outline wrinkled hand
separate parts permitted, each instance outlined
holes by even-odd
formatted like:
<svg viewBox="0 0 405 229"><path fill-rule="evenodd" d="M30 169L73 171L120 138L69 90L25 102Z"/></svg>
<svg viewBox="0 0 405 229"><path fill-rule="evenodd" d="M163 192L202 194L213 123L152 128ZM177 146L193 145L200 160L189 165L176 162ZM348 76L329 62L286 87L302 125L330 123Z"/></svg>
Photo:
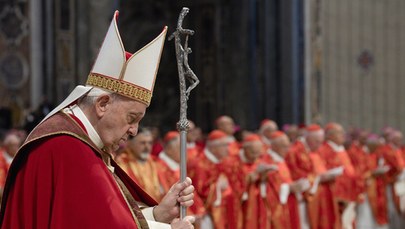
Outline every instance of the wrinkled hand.
<svg viewBox="0 0 405 229"><path fill-rule="evenodd" d="M176 218L172 221L171 226L172 229L192 229L194 228L193 223L195 222L195 218L192 216L187 216L182 220L181 220L178 218Z"/></svg>
<svg viewBox="0 0 405 229"><path fill-rule="evenodd" d="M300 193L306 191L309 187L309 185L304 181L306 180L298 180L290 184L290 189L295 193Z"/></svg>
<svg viewBox="0 0 405 229"><path fill-rule="evenodd" d="M259 164L256 169L255 171L260 174L269 172L278 170L278 166L273 164Z"/></svg>
<svg viewBox="0 0 405 229"><path fill-rule="evenodd" d="M251 172L253 173L249 173L248 176L248 182L251 183L255 183L259 178L259 174L256 172Z"/></svg>
<svg viewBox="0 0 405 229"><path fill-rule="evenodd" d="M330 174L324 173L326 174L321 174L320 177L320 181L323 182L327 182L332 181L336 179L337 175Z"/></svg>
<svg viewBox="0 0 405 229"><path fill-rule="evenodd" d="M378 176L378 175L382 175L389 171L390 167L388 166L380 166L373 171L373 175Z"/></svg>
<svg viewBox="0 0 405 229"><path fill-rule="evenodd" d="M161 202L155 207L153 212L155 217L156 221L165 223L169 223L175 218L179 216L180 204L181 206L190 207L195 202L193 201L194 195L194 187L190 178L187 177L183 182L178 182L172 186L168 192L163 198ZM181 224L183 223L178 223ZM184 227L179 227L182 228Z"/></svg>

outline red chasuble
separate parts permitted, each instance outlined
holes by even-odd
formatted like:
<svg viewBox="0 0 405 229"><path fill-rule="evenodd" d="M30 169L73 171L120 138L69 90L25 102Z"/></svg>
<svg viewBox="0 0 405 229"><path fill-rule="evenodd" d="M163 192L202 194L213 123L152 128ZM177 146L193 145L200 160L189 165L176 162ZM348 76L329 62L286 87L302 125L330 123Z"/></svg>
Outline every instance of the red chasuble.
<svg viewBox="0 0 405 229"><path fill-rule="evenodd" d="M195 160L188 164L189 175L198 194L200 196L204 203L205 208L212 218L215 229L235 229L242 228L242 222L240 204L240 200L237 196L234 187L239 185L238 171L240 169L229 161L222 161L217 164L214 163L206 157L205 153L201 153ZM226 176L228 180L229 184L227 189L220 191L222 190L217 189L217 181L220 176Z"/></svg>
<svg viewBox="0 0 405 229"><path fill-rule="evenodd" d="M386 195L386 189L383 177L382 175L376 176L372 176L372 171L378 167L378 156L377 152L371 153L365 152L363 148L357 143L353 143L348 152L350 158L358 174L361 174L364 180L365 192L367 193L372 212L376 221L380 225L384 225L388 223L388 210Z"/></svg>
<svg viewBox="0 0 405 229"><path fill-rule="evenodd" d="M203 148L202 150L197 144L190 145L192 144L188 144L187 147L187 161L189 162L194 160L197 156L203 152Z"/></svg>
<svg viewBox="0 0 405 229"><path fill-rule="evenodd" d="M229 155L232 156L237 156L241 147L239 142L235 140L233 141L230 143L229 143L228 147Z"/></svg>
<svg viewBox="0 0 405 229"><path fill-rule="evenodd" d="M269 164L274 164L278 166L278 170L275 172L270 172L268 175L268 179L266 185L266 191L265 204L270 208L271 216L272 228L279 229L300 229L300 224L297 200L294 193L290 193L288 196L287 203L284 204L280 202L281 185L284 183L288 184L292 183L291 175L287 165L284 160L276 163L272 159L268 153L263 158L264 161Z"/></svg>
<svg viewBox="0 0 405 229"><path fill-rule="evenodd" d="M381 146L378 150L379 154L384 158L386 164L390 166L390 169L386 175L385 173L385 180L386 184L390 185L394 185L396 181L397 177L405 168L405 161L403 157L402 158L402 153L400 149L395 149L392 145L388 144ZM394 188L392 188L392 194L395 206L399 214L400 210L400 207L399 198L396 194L394 190Z"/></svg>
<svg viewBox="0 0 405 229"><path fill-rule="evenodd" d="M7 162L3 155L5 152L6 154L5 150L0 147L0 189L3 189L5 184L7 174L10 166Z"/></svg>
<svg viewBox="0 0 405 229"><path fill-rule="evenodd" d="M238 199L242 201L240 204L242 209L243 215L243 228L260 229L271 229L270 216L271 218L270 211L266 209L265 202L261 196L259 187L260 183L260 176L257 181L252 181L249 176L252 173L256 170L259 164L264 163L259 159L252 163L247 162L240 153L239 155L231 157L233 164L239 168L237 176L239 179L240 184L238 187L234 187L235 195L236 193Z"/></svg>
<svg viewBox="0 0 405 229"><path fill-rule="evenodd" d="M147 205L156 205L155 201L136 184L112 161L111 165L115 168L114 176L101 159L102 152L91 142L79 120L62 113L58 113L47 120L36 128L30 135L16 156L10 168L2 201L0 220L1 228L36 228L40 229L52 228L141 228L144 222L142 214L138 210L134 211L130 210L134 200L142 202ZM125 197L123 193L128 193Z"/></svg>
<svg viewBox="0 0 405 229"><path fill-rule="evenodd" d="M157 165L156 161L152 159L152 156L150 156L143 162L138 161L133 155L129 148L126 148L116 159L118 164L128 175L130 177L144 190L152 197L159 202L163 198L163 194L160 189L160 185L159 181Z"/></svg>
<svg viewBox="0 0 405 229"><path fill-rule="evenodd" d="M291 151L287 155L285 159L290 171L293 180L297 180L302 178L306 178L314 185L315 178L325 172L326 172L325 163L316 152L309 152L303 143L299 141L297 141ZM304 195L307 205L308 215L310 226L314 229L322 229L333 228L334 220L333 210L327 209L327 206L333 206L333 200L328 193L328 183L319 183L315 193L306 192Z"/></svg>
<svg viewBox="0 0 405 229"><path fill-rule="evenodd" d="M329 209L335 209L335 219L341 219L341 215L346 206L346 203L358 201L359 194L361 193L361 185L357 182L361 181L354 168L346 151L339 152L335 152L329 144L326 142L319 148L318 152L320 156L324 161L327 169L331 169L342 166L345 169L342 175L337 177L335 181L330 183L330 188L334 201L334 208L330 208L333 206L328 206ZM341 220L335 220L335 228L341 228Z"/></svg>
<svg viewBox="0 0 405 229"><path fill-rule="evenodd" d="M172 186L180 180L180 170L179 168L175 169L170 168L166 161L162 160L161 158L157 158L156 165L157 163L157 171L159 178L160 185L163 190L164 194L165 194L169 191ZM187 214L189 215L202 216L205 214L205 210L203 202L196 192L194 192L194 203L191 207L187 208L188 212Z"/></svg>

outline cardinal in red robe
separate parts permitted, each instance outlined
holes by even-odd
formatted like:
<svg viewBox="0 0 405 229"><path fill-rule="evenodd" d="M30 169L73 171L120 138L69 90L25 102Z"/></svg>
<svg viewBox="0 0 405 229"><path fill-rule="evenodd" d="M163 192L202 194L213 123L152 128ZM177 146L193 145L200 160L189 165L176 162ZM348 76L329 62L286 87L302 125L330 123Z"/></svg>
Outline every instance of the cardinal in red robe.
<svg viewBox="0 0 405 229"><path fill-rule="evenodd" d="M361 184L362 180L357 174L343 145L345 141L345 133L343 128L340 124L334 123L330 123L325 126L326 141L320 148L318 152L320 156L325 162L327 170L343 170L343 174L335 179L330 185L331 193L333 197L334 206L328 206L332 209L334 209L335 217L335 228L352 228L355 222L355 209L356 203L359 199L359 196L361 192Z"/></svg>
<svg viewBox="0 0 405 229"><path fill-rule="evenodd" d="M243 141L242 148L238 155L232 158L234 162L240 169L237 176L242 180L238 189L235 188L235 192L240 200L243 213L243 228L271 229L271 223L269 219L271 218L271 211L267 208L260 192L260 185L262 181L266 181L268 172L276 170L278 167L265 164L262 158L263 154L265 151L265 147L261 140L260 136L255 134L249 134Z"/></svg>
<svg viewBox="0 0 405 229"><path fill-rule="evenodd" d="M262 191L266 205L270 208L272 228L280 229L283 228L301 228L300 216L299 216L297 196L301 195L309 186L308 180L303 180L293 181L290 171L286 163L285 158L290 148L290 142L286 134L280 131L274 131L271 136L271 143L272 141L271 149L267 150L264 159L268 164L273 164L277 166L277 171L269 173L266 182L261 184L262 186Z"/></svg>
<svg viewBox="0 0 405 229"><path fill-rule="evenodd" d="M306 131L305 137L297 141L290 152L286 155L286 162L289 168L293 180L308 179L311 184L311 188L304 193L300 205L301 227L320 229L333 228L334 222L333 208L326 208L326 206L333 206L333 200L328 193L329 186L325 174L327 171L323 159L318 155L317 151L323 142L324 140L324 131L319 125L313 124L306 127ZM309 222L305 224L302 222L306 222L303 217L307 215ZM306 209L307 214L304 213Z"/></svg>
<svg viewBox="0 0 405 229"><path fill-rule="evenodd" d="M164 150L161 152L156 160L157 166L156 166L159 179L160 187L164 195L168 192L174 183L175 184L180 178L180 169L179 165L180 161L180 134L176 131L170 131L164 135ZM196 192L194 192L194 203L188 210L188 215L194 215L197 219L195 225L198 229L200 220L206 213L203 202Z"/></svg>
<svg viewBox="0 0 405 229"><path fill-rule="evenodd" d="M386 186L389 217L389 221L390 227L394 228L398 228L405 224L405 219L405 161L403 157L400 148L402 141L403 137L400 131L392 130L388 135L386 144L382 145L378 150L378 152L382 157L385 165L389 166L389 171L385 174L385 178Z"/></svg>
<svg viewBox="0 0 405 229"><path fill-rule="evenodd" d="M240 206L240 200L236 192L242 184L238 175L240 168L229 160L229 154L228 149L229 139L227 134L219 130L214 130L208 135L207 144L203 154L200 154L195 160L188 164L188 168L189 176L193 179L196 190L198 194L201 198L213 224L214 228L219 229L235 229L242 228L242 212Z"/></svg>

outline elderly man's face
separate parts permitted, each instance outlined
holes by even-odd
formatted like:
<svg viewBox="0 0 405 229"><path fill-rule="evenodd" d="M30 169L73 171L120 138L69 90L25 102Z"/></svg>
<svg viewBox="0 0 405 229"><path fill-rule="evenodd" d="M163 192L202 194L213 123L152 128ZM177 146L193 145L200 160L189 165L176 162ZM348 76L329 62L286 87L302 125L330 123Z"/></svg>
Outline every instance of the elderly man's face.
<svg viewBox="0 0 405 229"><path fill-rule="evenodd" d="M178 137L170 142L165 148L166 153L171 155L169 156L175 161L179 163L180 161L180 137Z"/></svg>
<svg viewBox="0 0 405 229"><path fill-rule="evenodd" d="M198 136L198 130L196 128L194 123L193 122L189 122L189 129L187 133L187 142L195 142L197 140Z"/></svg>
<svg viewBox="0 0 405 229"><path fill-rule="evenodd" d="M339 125L334 129L330 135L328 140L330 140L337 144L338 145L343 145L345 141L345 132L342 126Z"/></svg>
<svg viewBox="0 0 405 229"><path fill-rule="evenodd" d="M311 151L315 151L321 146L324 141L324 134L322 133L311 133L306 137L306 141Z"/></svg>
<svg viewBox="0 0 405 229"><path fill-rule="evenodd" d="M248 161L250 162L254 162L262 153L264 148L263 147L263 143L259 142L260 141L256 141L246 146L244 146L245 155Z"/></svg>
<svg viewBox="0 0 405 229"><path fill-rule="evenodd" d="M4 143L4 148L5 148L7 153L12 157L14 157L18 150L18 149L21 145L21 139L16 135L12 134L12 135L7 136Z"/></svg>
<svg viewBox="0 0 405 229"><path fill-rule="evenodd" d="M130 149L134 157L140 160L146 160L149 156L152 150L153 138L151 134L140 133L131 140L129 141L128 146Z"/></svg>
<svg viewBox="0 0 405 229"><path fill-rule="evenodd" d="M220 160L228 156L228 146L229 144L226 138L219 140L216 144L210 147L210 151Z"/></svg>
<svg viewBox="0 0 405 229"><path fill-rule="evenodd" d="M402 146L403 138L403 134L401 132L397 131L393 134L392 141L392 143L397 146L400 147Z"/></svg>
<svg viewBox="0 0 405 229"><path fill-rule="evenodd" d="M287 154L289 150L290 144L290 142L287 136L283 136L276 139L272 142L272 149L282 157L284 158Z"/></svg>
<svg viewBox="0 0 405 229"><path fill-rule="evenodd" d="M224 132L229 135L233 135L235 131L235 125L233 119L229 117L225 116L220 119L218 123L218 129L222 130Z"/></svg>
<svg viewBox="0 0 405 229"><path fill-rule="evenodd" d="M95 127L101 138L106 147L111 147L114 151L119 147L120 143L127 141L129 135L135 136L137 134L139 123L144 116L146 109L146 105L142 103L132 100L124 98L110 98L112 97L107 95L102 97L97 101L96 106L97 113L99 120L98 124Z"/></svg>

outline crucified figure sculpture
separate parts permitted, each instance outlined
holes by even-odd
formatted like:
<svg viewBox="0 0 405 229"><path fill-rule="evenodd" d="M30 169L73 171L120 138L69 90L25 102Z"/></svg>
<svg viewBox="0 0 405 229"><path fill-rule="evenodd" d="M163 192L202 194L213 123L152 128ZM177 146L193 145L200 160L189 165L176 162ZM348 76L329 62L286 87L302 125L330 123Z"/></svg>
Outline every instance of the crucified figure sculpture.
<svg viewBox="0 0 405 229"><path fill-rule="evenodd" d="M182 26L184 18L190 10L188 8L184 7L180 13L177 25L176 31L171 34L168 39L169 41L175 38L175 47L179 78L180 94L180 118L177 124L177 128L180 133L180 180L183 181L186 179L187 173L187 167L186 163L187 159L187 150L186 146L187 140L186 141L187 132L189 128L189 123L187 117L187 102L191 91L199 84L199 80L188 64L188 55L193 51L188 46L188 37L194 34L194 31L189 29L184 29ZM186 215L186 208L183 206L181 206L180 211L180 218L183 219ZM185 34L185 38L184 49L181 43L181 36ZM186 78L189 82L189 86L187 89Z"/></svg>

